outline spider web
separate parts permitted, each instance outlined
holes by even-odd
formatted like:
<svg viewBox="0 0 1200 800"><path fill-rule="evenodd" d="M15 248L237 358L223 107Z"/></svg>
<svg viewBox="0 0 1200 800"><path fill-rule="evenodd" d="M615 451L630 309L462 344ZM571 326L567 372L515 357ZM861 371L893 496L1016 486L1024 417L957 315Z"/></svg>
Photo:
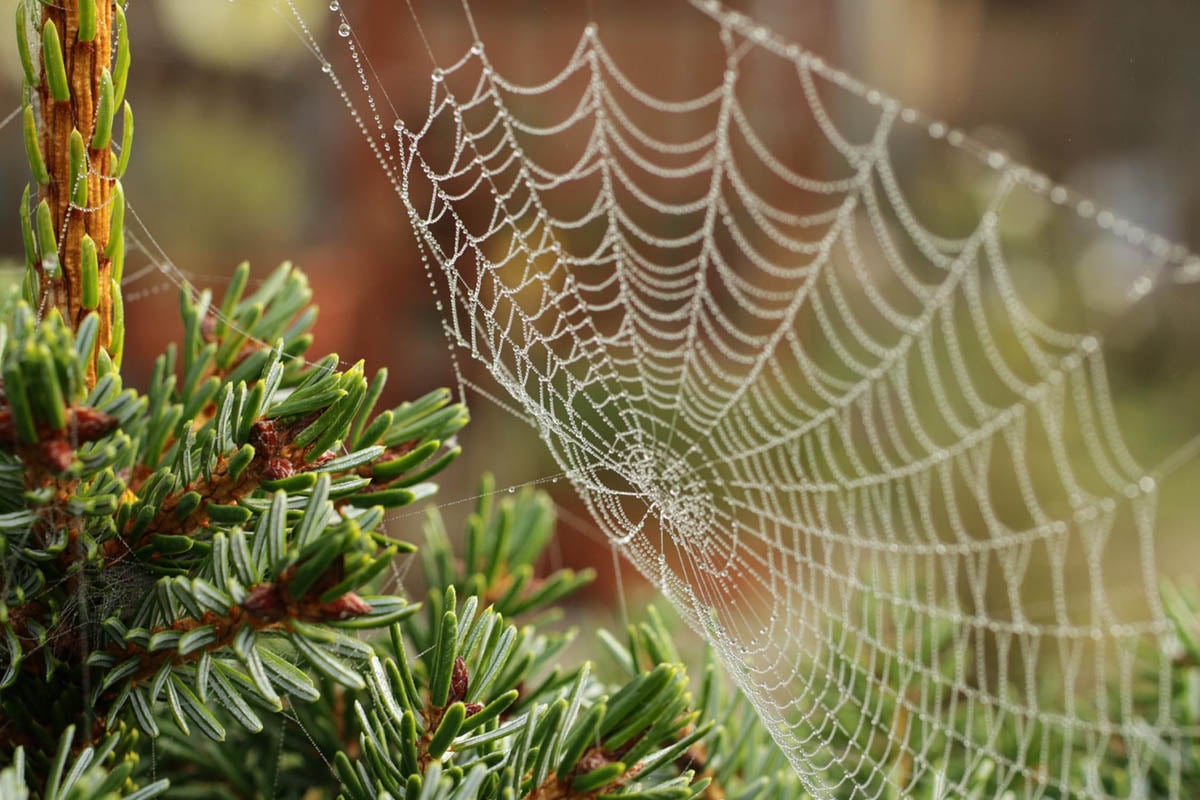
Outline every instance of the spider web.
<svg viewBox="0 0 1200 800"><path fill-rule="evenodd" d="M1120 402L1106 371L1105 333L1158 289L1186 286L1199 272L1191 253L824 63L819 57L713 2L695 0L693 13L708 15L727 57L709 92L685 99L664 99L626 75L592 24L558 74L533 86L508 80L494 65L464 5L473 45L433 71L426 119L398 120L338 3L330 3L357 74L344 84L297 13L294 18L398 192L418 240L461 386L502 404L533 426L610 540L716 648L814 796L875 797L932 786L934 796L962 796L980 771L994 769L991 786L1023 796L1179 794L1182 753L1199 732L1171 717L1171 662L1178 647L1160 600L1159 498L1164 480L1195 459L1196 429L1181 430L1157 453L1130 452ZM1120 309L1106 317L1081 302L1088 289L1055 270L1057 243L1019 238L1010 231L1032 202L1049 208L1061 241L1111 240L1126 267ZM898 155L916 141L969 164L973 194L954 197L956 222L935 224L914 199ZM788 108L755 109L752 74L766 62L789 73L796 87ZM811 175L789 166L786 138L762 134L764 115L785 116L789 132L825 154ZM1101 775L1098 763L1118 752L1129 774L1123 789ZM467 365L486 367L496 388L481 387Z"/></svg>

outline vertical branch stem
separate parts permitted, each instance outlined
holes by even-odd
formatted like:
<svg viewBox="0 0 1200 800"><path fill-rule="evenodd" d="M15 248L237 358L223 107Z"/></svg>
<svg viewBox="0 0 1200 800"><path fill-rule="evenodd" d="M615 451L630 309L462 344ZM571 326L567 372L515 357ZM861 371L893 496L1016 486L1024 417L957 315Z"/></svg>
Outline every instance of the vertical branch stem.
<svg viewBox="0 0 1200 800"><path fill-rule="evenodd" d="M45 307L54 306L76 328L89 310L84 305L83 236L92 238L98 258L98 303L96 307L101 323L99 346L108 348L112 341L113 309L112 262L108 255L114 184L112 148L107 141L101 147L93 148L104 75L112 62L115 7L111 0L94 0L95 34L88 42L80 39L81 5L89 0L67 0L61 5L42 5L40 31L52 23L57 31L70 90L69 99L54 99L47 76L46 58L44 54L37 93L41 111L40 142L51 180L40 187L40 197L48 202L58 245L59 270L48 276L43 263L38 266ZM72 172L71 139L77 129L86 149L86 203L81 207L71 201L77 190L77 176ZM115 110L109 107L110 123ZM93 363L89 378L95 376Z"/></svg>

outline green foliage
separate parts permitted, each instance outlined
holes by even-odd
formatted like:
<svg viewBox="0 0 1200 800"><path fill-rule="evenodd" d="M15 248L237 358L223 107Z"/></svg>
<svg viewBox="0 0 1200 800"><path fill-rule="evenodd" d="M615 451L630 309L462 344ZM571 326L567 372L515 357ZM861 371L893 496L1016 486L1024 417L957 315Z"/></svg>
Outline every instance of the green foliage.
<svg viewBox="0 0 1200 800"><path fill-rule="evenodd" d="M130 777L137 764L136 754L129 752L127 746L137 738L135 733L123 736L119 733L110 734L97 746L87 746L76 754L72 754L75 729L70 725L62 734L44 782L35 782L35 794L46 800L114 800L123 797L133 800L149 800L162 795L170 786L167 779L156 780L138 789L131 789ZM25 800L31 796L26 774L24 749L18 746L11 765L0 772L0 796L6 800Z"/></svg>
<svg viewBox="0 0 1200 800"><path fill-rule="evenodd" d="M492 509L486 481L480 505L468 521L463 558L455 559L438 516L432 514L426 527L425 578L432 586L424 612L394 625L388 643L370 663L367 697L355 700L360 729L357 758L344 751L335 760L345 796L357 800L393 797L450 798L585 798L798 797L798 779L739 694L728 687L711 651L698 682L692 684L665 625L652 611L650 621L630 631L628 648L606 635L603 639L622 674L616 681L604 681L590 663L564 671L558 657L575 632L552 629L561 586L576 587L592 577L563 570L531 583L526 577L543 549L554 515L544 495L526 491ZM462 603L454 586L466 586ZM513 620L528 614L533 622Z"/></svg>
<svg viewBox="0 0 1200 800"><path fill-rule="evenodd" d="M58 751L58 732L76 725L78 750L126 723L153 737L161 734L163 718L184 734L194 730L221 742L231 722L253 732L263 729L262 713L282 710L286 698L312 700L317 694L313 674L355 689L365 685L358 662L373 652L353 631L388 626L416 610L401 598L372 591L394 555L411 547L380 532L385 510L413 503L435 491L425 480L453 460L459 450L444 443L466 423L466 412L443 391L378 414L375 405L387 376L380 372L369 384L359 363L343 370L334 355L312 364L303 360L315 315L304 276L285 264L250 297L241 297L249 268L242 266L219 308L204 294L183 293L184 342L158 359L147 393L126 389L110 360L101 352L95 385L88 390L85 374L96 347L98 319L93 313L74 334L53 309L41 323L20 303L3 329L4 406L0 416L0 576L0 618L5 646L0 654L0 741L41 773ZM214 700L233 713L217 718Z"/></svg>
<svg viewBox="0 0 1200 800"><path fill-rule="evenodd" d="M526 490L495 505L487 491L467 523L466 550L473 530L529 532L538 546L477 550L478 561L453 551L439 515L431 513L425 527L424 578L432 588L422 611L394 622L357 665L364 680L361 688L316 675L311 702L291 704L289 722L255 735L229 724L231 739L221 746L165 725L158 756L159 772L173 774L172 796L218 798L254 797L439 798L583 798L800 797L799 781L740 694L728 686L713 654L707 652L699 681L691 681L664 622L655 614L631 632L628 647L603 637L618 678L606 681L590 662L564 669L560 661L576 631L560 629L561 599L542 593L541 586L586 583L592 576L561 570L514 587L513 578L538 562L554 519L547 496ZM272 650L285 664L302 663L298 653ZM225 702L213 706L222 720L238 713ZM522 608L510 617L499 610L506 604Z"/></svg>

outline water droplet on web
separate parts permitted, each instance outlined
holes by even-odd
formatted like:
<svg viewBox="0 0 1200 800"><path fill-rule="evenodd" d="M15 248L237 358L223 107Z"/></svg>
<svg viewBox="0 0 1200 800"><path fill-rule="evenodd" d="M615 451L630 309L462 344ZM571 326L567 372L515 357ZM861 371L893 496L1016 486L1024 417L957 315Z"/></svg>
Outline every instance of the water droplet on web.
<svg viewBox="0 0 1200 800"><path fill-rule="evenodd" d="M333 69L332 64L328 62L324 62L322 65L322 72L326 74L332 74Z"/></svg>
<svg viewBox="0 0 1200 800"><path fill-rule="evenodd" d="M400 119L396 119L393 124L393 129L398 132L402 132L404 129L404 122Z"/></svg>
<svg viewBox="0 0 1200 800"><path fill-rule="evenodd" d="M340 24L337 30L339 36L344 38L349 37L351 33L350 25L344 22Z"/></svg>
<svg viewBox="0 0 1200 800"><path fill-rule="evenodd" d="M509 494L515 493L516 487L514 486L509 486L507 490Z"/></svg>
<svg viewBox="0 0 1200 800"><path fill-rule="evenodd" d="M1131 300L1136 300L1142 298L1151 292L1154 286L1152 278L1148 276L1142 276L1136 280L1130 288L1128 293Z"/></svg>
<svg viewBox="0 0 1200 800"><path fill-rule="evenodd" d="M331 0L328 5L329 10L332 12L336 12L340 10L340 3L336 0Z"/></svg>

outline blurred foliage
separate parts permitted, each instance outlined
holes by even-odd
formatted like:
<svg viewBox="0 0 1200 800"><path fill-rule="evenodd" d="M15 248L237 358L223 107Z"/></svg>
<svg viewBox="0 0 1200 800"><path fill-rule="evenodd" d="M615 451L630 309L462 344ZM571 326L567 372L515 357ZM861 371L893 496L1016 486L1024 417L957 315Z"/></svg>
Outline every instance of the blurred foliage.
<svg viewBox="0 0 1200 800"><path fill-rule="evenodd" d="M193 0L159 0L155 5L160 25L171 43L192 58L205 64L235 71L280 72L293 68L298 60L309 57L307 52L290 28L290 10L281 3L232 0L227 3L198 3ZM304 17L313 20L314 32L319 35L326 26L330 15L314 13L328 5L327 0L291 0Z"/></svg>

